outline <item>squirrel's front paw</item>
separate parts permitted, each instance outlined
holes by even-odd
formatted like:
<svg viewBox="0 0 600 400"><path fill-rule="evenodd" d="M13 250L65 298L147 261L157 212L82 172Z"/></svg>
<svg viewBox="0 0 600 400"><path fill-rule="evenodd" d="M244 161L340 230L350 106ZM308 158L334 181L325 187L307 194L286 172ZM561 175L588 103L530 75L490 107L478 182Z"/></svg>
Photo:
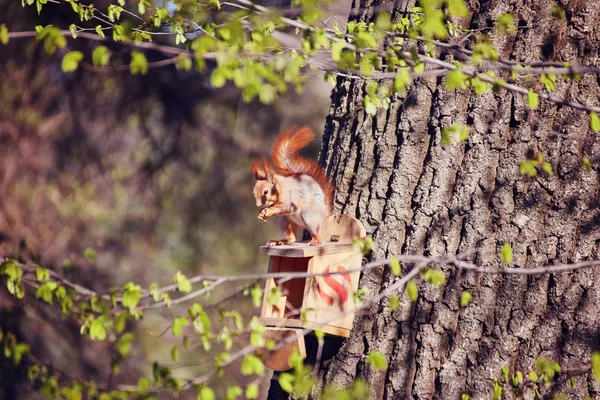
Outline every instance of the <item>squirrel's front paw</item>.
<svg viewBox="0 0 600 400"><path fill-rule="evenodd" d="M262 208L264 209L261 209L258 215L258 218L266 222L266 218L269 217L265 214L267 213L267 208Z"/></svg>
<svg viewBox="0 0 600 400"><path fill-rule="evenodd" d="M268 218L274 215L271 209L267 208L265 208L261 210L258 215L258 218L263 220L264 221Z"/></svg>

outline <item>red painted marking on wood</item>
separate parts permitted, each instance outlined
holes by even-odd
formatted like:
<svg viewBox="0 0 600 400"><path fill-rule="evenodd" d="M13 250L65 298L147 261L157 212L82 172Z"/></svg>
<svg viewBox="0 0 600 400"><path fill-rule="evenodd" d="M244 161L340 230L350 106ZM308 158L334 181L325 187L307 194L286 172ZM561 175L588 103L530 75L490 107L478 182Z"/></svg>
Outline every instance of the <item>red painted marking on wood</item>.
<svg viewBox="0 0 600 400"><path fill-rule="evenodd" d="M343 266L339 265L335 269L341 274L329 275L330 271L330 266L327 266L323 272L327 275L322 275L322 279L317 280L317 290L322 300L327 304L331 306L335 303L335 299L324 291L321 285L323 283L329 287L336 294L340 304L344 304L348 299L348 291L351 286L351 278L346 269ZM342 279L341 283L338 281Z"/></svg>

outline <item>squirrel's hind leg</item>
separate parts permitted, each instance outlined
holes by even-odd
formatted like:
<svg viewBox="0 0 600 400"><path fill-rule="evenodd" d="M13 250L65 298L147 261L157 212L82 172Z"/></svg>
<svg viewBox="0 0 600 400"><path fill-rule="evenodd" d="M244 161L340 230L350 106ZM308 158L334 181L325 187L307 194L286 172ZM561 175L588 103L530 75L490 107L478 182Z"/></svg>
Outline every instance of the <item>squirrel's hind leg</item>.
<svg viewBox="0 0 600 400"><path fill-rule="evenodd" d="M295 231L297 227L295 223L292 222L289 218L285 217L280 217L280 225L282 228L285 237L280 240L271 240L265 245L269 246L282 245L292 243L296 241L296 236Z"/></svg>
<svg viewBox="0 0 600 400"><path fill-rule="evenodd" d="M307 213L303 213L302 217L305 224L305 226L311 237L309 244L311 246L320 245L321 241L318 234L320 226L323 222L318 214Z"/></svg>

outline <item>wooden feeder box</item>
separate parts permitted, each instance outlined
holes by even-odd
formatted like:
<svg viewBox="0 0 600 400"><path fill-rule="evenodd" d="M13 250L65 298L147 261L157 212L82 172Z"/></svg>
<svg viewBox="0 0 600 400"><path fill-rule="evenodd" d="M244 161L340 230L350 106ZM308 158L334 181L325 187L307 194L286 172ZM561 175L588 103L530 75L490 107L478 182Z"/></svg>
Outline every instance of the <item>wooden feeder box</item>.
<svg viewBox="0 0 600 400"><path fill-rule="evenodd" d="M276 304L270 305L267 300L280 279L270 278L266 281L260 319L267 329L264 335L277 341L292 340L280 349L263 354L263 362L270 368L276 371L283 371L289 369L289 357L295 347L300 355L306 358L306 348L302 332L303 328L320 329L327 334L348 337L351 331L354 315L349 313L336 320L336 316L355 307L353 299L358 286L362 257L362 253L353 251L353 238L365 238L365 229L359 221L347 215L334 215L327 218L320 235L323 244L316 246L309 246L307 242L298 242L287 245L260 247L260 253L269 256L269 272L305 272L324 275L298 279L286 279L279 285L282 295ZM327 272L343 272L327 276ZM300 317L301 309L305 318ZM293 335L295 339L286 339Z"/></svg>

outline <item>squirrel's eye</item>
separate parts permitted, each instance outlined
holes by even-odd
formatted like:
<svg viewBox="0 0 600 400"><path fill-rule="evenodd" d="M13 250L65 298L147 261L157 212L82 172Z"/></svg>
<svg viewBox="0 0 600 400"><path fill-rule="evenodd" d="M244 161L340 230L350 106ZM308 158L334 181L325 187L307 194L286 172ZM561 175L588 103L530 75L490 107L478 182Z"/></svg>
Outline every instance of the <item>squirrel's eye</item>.
<svg viewBox="0 0 600 400"><path fill-rule="evenodd" d="M265 190L264 193L264 195L267 195L269 192L269 190Z"/></svg>

